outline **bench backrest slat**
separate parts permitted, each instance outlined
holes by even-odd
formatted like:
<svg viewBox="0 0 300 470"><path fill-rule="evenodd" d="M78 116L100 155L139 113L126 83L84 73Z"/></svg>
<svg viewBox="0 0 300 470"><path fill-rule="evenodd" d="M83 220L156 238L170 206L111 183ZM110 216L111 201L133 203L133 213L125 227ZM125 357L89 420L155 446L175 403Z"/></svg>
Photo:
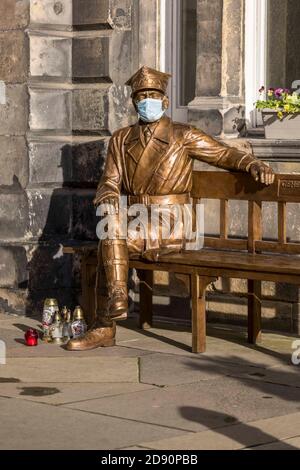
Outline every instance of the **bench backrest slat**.
<svg viewBox="0 0 300 470"><path fill-rule="evenodd" d="M256 241L260 241L262 238L262 205L261 201L256 201L250 200L248 208L248 251L254 254L255 250L255 245Z"/></svg>
<svg viewBox="0 0 300 470"><path fill-rule="evenodd" d="M270 252L292 254L300 254L300 243L292 243L287 240L287 203L300 203L300 175L282 174L276 174L273 185L267 186L257 182L248 174L236 172L204 171L193 171L193 185L191 194L195 202L202 199L216 199L220 201L220 237L205 237L205 246L216 249L245 250L251 253L260 252ZM248 239L229 236L229 200L241 200L248 201ZM263 240L262 219L262 202L276 202L278 207L278 241Z"/></svg>
<svg viewBox="0 0 300 470"><path fill-rule="evenodd" d="M228 239L228 200L226 199L227 200L222 199L220 202L220 238L224 239L224 240Z"/></svg>
<svg viewBox="0 0 300 470"><path fill-rule="evenodd" d="M255 182L253 178L248 174L235 172L199 171L193 171L193 178L192 197L197 198L203 198L225 200L244 200L265 201L300 202L300 175L276 174L275 181L271 186L266 186L260 183Z"/></svg>
<svg viewBox="0 0 300 470"><path fill-rule="evenodd" d="M278 202L278 241L282 244L286 244L287 240L287 236L286 217L286 202Z"/></svg>

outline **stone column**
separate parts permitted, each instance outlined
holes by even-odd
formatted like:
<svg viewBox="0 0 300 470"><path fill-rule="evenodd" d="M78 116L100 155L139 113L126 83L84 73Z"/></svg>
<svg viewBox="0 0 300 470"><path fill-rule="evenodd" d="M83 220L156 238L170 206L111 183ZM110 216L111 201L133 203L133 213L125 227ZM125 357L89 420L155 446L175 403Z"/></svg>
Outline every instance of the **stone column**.
<svg viewBox="0 0 300 470"><path fill-rule="evenodd" d="M133 59L135 62L136 70L144 65L159 69L159 29L158 25L159 11L159 0L153 0L149 1L141 0L136 0L135 11L138 15L137 22L138 36L133 45L135 52Z"/></svg>
<svg viewBox="0 0 300 470"><path fill-rule="evenodd" d="M222 18L223 0L198 0L197 5L198 28L197 31L197 66L196 89L196 96L219 96L221 89L221 65L222 43Z"/></svg>
<svg viewBox="0 0 300 470"><path fill-rule="evenodd" d="M221 94L223 98L223 133L224 137L238 137L244 134L245 128L245 116L244 61L244 25L245 21L244 8L244 0L227 0L224 2L223 19L222 56L222 87Z"/></svg>
<svg viewBox="0 0 300 470"><path fill-rule="evenodd" d="M227 136L236 137L244 127L244 80L243 76L244 30L244 0L216 0L212 1L198 0L198 32L196 98L189 104L188 118L190 123L213 135L223 137Z"/></svg>
<svg viewBox="0 0 300 470"><path fill-rule="evenodd" d="M222 132L222 116L219 109L222 107L222 100L220 96L221 90L222 36L222 28L223 0L198 0L197 5L197 60L196 93L195 99L188 105L188 119L190 123L213 135L220 135Z"/></svg>

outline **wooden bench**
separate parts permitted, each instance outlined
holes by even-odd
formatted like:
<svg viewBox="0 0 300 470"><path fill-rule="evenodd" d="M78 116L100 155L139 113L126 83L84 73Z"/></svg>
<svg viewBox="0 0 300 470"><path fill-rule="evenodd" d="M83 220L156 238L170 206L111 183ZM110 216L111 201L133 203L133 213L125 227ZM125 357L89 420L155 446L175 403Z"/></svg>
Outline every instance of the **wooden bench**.
<svg viewBox="0 0 300 470"><path fill-rule="evenodd" d="M152 292L154 271L164 271L189 275L192 317L192 351L196 353L204 352L206 348L206 313L205 296L207 286L220 277L248 279L248 341L253 344L260 340L261 332L261 281L270 281L300 284L300 243L289 242L287 238L286 208L288 203L300 203L300 175L276 175L274 184L267 186L257 183L247 174L210 171L208 172L193 172L193 187L191 195L195 204L203 199L216 199L220 201L220 233L218 237L205 237L205 244L202 250L162 256L158 263L139 260L130 260L130 268L137 269L140 280L140 315L139 324L142 329L152 328ZM80 247L82 254L82 283L83 305L86 312L95 312L94 291L97 260L95 246ZM248 201L248 238L233 238L229 236L229 200ZM275 240L264 240L262 232L262 202L276 202L278 209L278 235ZM64 251L70 253L77 251L76 248L66 247Z"/></svg>

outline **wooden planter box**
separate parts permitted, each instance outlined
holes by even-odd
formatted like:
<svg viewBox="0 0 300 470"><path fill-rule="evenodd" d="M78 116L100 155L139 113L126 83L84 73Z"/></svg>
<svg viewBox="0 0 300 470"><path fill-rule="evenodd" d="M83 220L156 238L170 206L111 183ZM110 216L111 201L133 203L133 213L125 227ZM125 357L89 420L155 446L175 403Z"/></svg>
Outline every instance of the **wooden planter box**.
<svg viewBox="0 0 300 470"><path fill-rule="evenodd" d="M277 117L277 111L270 109L263 109L262 114L263 122L265 130L265 137L268 139L282 139L289 140L300 139L300 113L295 114L287 115L281 120Z"/></svg>

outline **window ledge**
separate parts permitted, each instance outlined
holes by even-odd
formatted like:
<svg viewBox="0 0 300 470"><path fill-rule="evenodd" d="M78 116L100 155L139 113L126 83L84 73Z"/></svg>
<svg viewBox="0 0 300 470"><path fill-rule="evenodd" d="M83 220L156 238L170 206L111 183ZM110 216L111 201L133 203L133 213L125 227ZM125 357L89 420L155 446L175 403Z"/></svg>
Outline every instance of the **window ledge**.
<svg viewBox="0 0 300 470"><path fill-rule="evenodd" d="M300 162L300 140L292 139L294 140L274 139L267 139L263 136L252 136L247 137L246 139L250 144L253 150L254 155L259 158L264 158L270 161L275 160L281 160L296 161Z"/></svg>

